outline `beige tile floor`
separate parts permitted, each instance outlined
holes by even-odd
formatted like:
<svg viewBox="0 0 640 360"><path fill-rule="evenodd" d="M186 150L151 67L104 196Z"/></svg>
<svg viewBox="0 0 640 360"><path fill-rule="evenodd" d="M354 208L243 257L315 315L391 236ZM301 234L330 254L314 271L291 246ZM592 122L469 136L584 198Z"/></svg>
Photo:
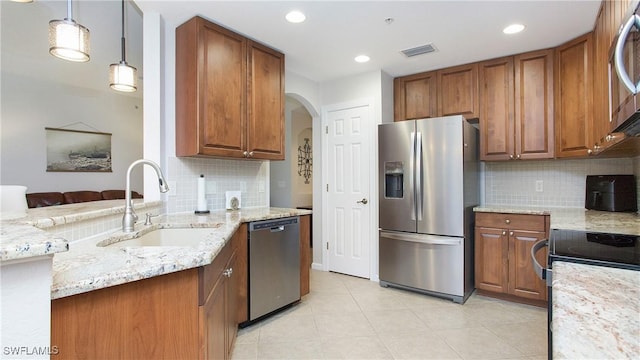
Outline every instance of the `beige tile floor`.
<svg viewBox="0 0 640 360"><path fill-rule="evenodd" d="M546 309L502 301L473 294L463 306L451 301L391 288L381 288L378 283L363 279L329 272L311 271L311 291L300 303L281 313L239 331L232 355L233 360L250 359L532 359L547 359Z"/></svg>

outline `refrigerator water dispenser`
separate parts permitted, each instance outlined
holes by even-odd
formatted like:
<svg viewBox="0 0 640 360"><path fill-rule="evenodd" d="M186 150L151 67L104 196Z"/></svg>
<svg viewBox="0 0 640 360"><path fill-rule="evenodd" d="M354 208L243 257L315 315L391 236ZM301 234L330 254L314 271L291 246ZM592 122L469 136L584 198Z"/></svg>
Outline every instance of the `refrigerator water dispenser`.
<svg viewBox="0 0 640 360"><path fill-rule="evenodd" d="M403 198L404 169L404 163L399 161L397 162L384 162L385 174L385 198Z"/></svg>

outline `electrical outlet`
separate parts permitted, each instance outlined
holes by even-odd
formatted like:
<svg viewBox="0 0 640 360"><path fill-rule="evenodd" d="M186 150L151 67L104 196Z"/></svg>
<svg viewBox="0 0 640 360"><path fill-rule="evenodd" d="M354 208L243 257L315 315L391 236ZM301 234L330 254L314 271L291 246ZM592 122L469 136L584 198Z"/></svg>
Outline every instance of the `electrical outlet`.
<svg viewBox="0 0 640 360"><path fill-rule="evenodd" d="M168 196L176 196L177 194L177 181L167 181L167 186L169 187L169 191L167 193Z"/></svg>
<svg viewBox="0 0 640 360"><path fill-rule="evenodd" d="M217 191L217 185L215 181L209 180L205 182L205 189L206 187L205 194L208 195L212 195L216 193Z"/></svg>
<svg viewBox="0 0 640 360"><path fill-rule="evenodd" d="M538 192L543 192L543 181L541 180L536 180L535 185L535 191Z"/></svg>

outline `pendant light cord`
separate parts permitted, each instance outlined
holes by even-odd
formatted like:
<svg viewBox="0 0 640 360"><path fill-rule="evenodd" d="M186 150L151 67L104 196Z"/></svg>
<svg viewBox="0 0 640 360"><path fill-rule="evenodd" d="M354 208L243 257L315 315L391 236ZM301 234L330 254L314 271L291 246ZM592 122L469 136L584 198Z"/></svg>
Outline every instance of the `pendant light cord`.
<svg viewBox="0 0 640 360"><path fill-rule="evenodd" d="M72 13L72 0L68 0L67 5L67 19L69 20L73 20Z"/></svg>
<svg viewBox="0 0 640 360"><path fill-rule="evenodd" d="M125 18L124 11L125 5L124 0L122 0L122 12L121 27L122 31L121 44L122 63L126 63L125 52L125 32L124 28L125 24Z"/></svg>

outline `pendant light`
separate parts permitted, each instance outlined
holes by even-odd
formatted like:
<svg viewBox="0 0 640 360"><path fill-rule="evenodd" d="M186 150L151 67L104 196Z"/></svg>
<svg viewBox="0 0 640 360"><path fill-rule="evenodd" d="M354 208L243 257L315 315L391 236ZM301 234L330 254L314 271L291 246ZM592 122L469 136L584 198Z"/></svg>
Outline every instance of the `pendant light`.
<svg viewBox="0 0 640 360"><path fill-rule="evenodd" d="M110 64L110 87L115 90L126 92L135 92L137 89L137 69L134 67L127 64L125 56L125 32L124 27L125 19L124 15L125 7L124 0L122 0L122 21L121 26L122 30L121 45L121 53L122 57L120 62L115 64Z"/></svg>
<svg viewBox="0 0 640 360"><path fill-rule="evenodd" d="M49 22L49 50L50 54L62 59L77 62L87 62L90 58L89 30L85 27L75 22L72 17L72 7L71 0L68 0L67 7L67 17L62 20L53 20Z"/></svg>

